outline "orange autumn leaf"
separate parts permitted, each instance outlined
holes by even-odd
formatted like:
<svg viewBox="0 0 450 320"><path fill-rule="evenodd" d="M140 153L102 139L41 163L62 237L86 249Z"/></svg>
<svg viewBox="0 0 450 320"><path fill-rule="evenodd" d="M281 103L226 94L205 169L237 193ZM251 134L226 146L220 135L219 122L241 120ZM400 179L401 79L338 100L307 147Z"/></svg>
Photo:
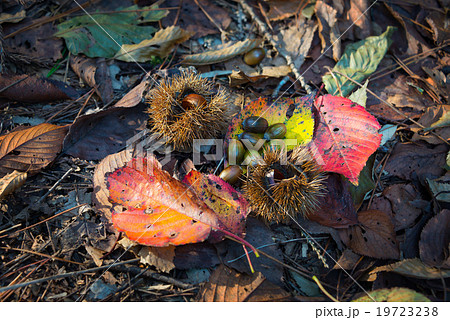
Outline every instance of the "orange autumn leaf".
<svg viewBox="0 0 450 320"><path fill-rule="evenodd" d="M130 239L146 245L157 246L179 245L200 242L206 240L217 241L221 240L224 234L235 238L242 242L240 235L233 234L225 224L221 222L216 213L210 208L187 186L174 178L167 172L162 169L158 161L154 157L133 159L125 166L116 170L107 176L107 187L109 191L109 201L114 204L122 206L124 211L113 211L112 216L113 224L119 231L123 231Z"/></svg>

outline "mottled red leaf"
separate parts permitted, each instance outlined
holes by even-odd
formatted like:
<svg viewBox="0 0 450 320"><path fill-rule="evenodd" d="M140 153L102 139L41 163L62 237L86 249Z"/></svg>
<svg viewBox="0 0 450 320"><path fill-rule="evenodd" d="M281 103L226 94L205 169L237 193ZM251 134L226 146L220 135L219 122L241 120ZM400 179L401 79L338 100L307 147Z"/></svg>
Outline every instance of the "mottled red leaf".
<svg viewBox="0 0 450 320"><path fill-rule="evenodd" d="M378 133L380 126L376 119L371 115L361 106L345 98L329 95L325 95L316 99L315 103L316 121L315 135L309 147L316 160L318 161L324 171L334 172L342 174L348 178L353 184L357 185L359 173L362 170L371 154L376 151L381 141L381 134Z"/></svg>
<svg viewBox="0 0 450 320"><path fill-rule="evenodd" d="M245 223L244 223L249 212L249 206L246 199L230 185L217 176L215 175L204 175L196 170L192 170L184 177L183 182L191 187L191 188L201 200L205 202L207 206L214 210L217 214L218 219L232 232L238 235L242 235L245 230Z"/></svg>

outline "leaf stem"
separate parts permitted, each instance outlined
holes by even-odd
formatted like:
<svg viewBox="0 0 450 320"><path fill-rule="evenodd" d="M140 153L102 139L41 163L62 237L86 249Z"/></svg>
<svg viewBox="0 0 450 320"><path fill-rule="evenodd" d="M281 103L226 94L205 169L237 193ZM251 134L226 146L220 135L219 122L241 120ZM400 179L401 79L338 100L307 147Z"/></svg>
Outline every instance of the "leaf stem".
<svg viewBox="0 0 450 320"><path fill-rule="evenodd" d="M322 285L316 276L314 275L312 278L316 283L322 292L329 298L333 301L336 302L340 302L330 294Z"/></svg>

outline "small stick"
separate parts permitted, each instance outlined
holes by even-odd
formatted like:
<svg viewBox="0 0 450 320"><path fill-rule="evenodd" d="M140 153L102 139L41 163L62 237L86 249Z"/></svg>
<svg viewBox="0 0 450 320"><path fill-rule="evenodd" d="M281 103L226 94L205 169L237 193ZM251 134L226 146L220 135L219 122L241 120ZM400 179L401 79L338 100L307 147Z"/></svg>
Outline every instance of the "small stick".
<svg viewBox="0 0 450 320"><path fill-rule="evenodd" d="M316 276L313 276L312 278L316 283L323 293L329 298L333 301L336 302L340 302L330 294L322 285Z"/></svg>
<svg viewBox="0 0 450 320"><path fill-rule="evenodd" d="M69 260L68 260L54 256L53 256L46 254L25 249L15 248L4 247L0 247L0 249L7 250L12 250L16 251L23 252L40 256L50 259L56 260L64 262L69 263L80 265L85 265L82 263L77 262Z"/></svg>
<svg viewBox="0 0 450 320"><path fill-rule="evenodd" d="M28 74L27 76L14 82L11 84L1 89L0 88L0 93L1 93L12 87L21 82L29 78Z"/></svg>
<svg viewBox="0 0 450 320"><path fill-rule="evenodd" d="M53 185L37 202L37 203L41 203L61 182L61 181L69 175L73 170L73 168L71 168Z"/></svg>
<svg viewBox="0 0 450 320"><path fill-rule="evenodd" d="M106 269L114 265L115 266L127 264L136 262L140 261L140 258L133 259L121 262L89 269L82 270L73 272L65 273L34 280L24 283L22 283L5 287L0 287L0 293L9 290L13 290L31 285L40 283L45 282L51 280L60 279L74 276L86 273L99 271L100 270Z"/></svg>

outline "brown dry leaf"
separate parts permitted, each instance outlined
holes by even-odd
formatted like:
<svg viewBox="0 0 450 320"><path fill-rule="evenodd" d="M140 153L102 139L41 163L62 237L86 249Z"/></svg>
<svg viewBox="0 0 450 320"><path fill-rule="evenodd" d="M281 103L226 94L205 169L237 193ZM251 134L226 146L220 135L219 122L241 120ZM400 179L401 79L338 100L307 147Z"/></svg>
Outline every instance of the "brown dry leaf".
<svg viewBox="0 0 450 320"><path fill-rule="evenodd" d="M262 273L258 272L251 275L243 274L237 272L221 264L212 274L209 281L199 291L196 301L205 302L238 302L251 301L255 302L274 301L289 301L291 297L290 294L281 288L272 284L266 280Z"/></svg>
<svg viewBox="0 0 450 320"><path fill-rule="evenodd" d="M390 201L392 209L394 227L396 232L397 231L408 228L414 225L415 221L423 211L419 208L418 208L413 205L413 201L421 198L419 193L417 192L412 184L397 184L387 187L383 192L383 196ZM389 214L389 212L385 212Z"/></svg>
<svg viewBox="0 0 450 320"><path fill-rule="evenodd" d="M361 225L352 226L347 229L340 230L341 237L344 243L352 250L356 253L362 255L380 259L398 259L400 254L394 228L390 218L386 213L376 210L366 210L358 213L358 219Z"/></svg>
<svg viewBox="0 0 450 320"><path fill-rule="evenodd" d="M427 107L433 105L432 101L420 94L412 87L408 85L409 79L405 76L397 73L381 78L369 83L369 88L381 98L386 101L411 118L416 118L422 114ZM401 121L405 120L405 117L395 112L385 103L370 95L369 94L367 102L367 109L369 112L377 117L391 121Z"/></svg>
<svg viewBox="0 0 450 320"><path fill-rule="evenodd" d="M195 39L211 34L216 34L220 32L218 28L209 20L201 9L193 1L173 0L164 0L164 6L171 7L181 7L180 12L178 17L178 10L171 10L168 16L162 20L163 26L170 26L174 25L174 21L177 21L177 25L189 32L193 33ZM217 5L213 1L207 0L198 0L198 2L202 7L206 11L216 24L220 26L222 30L226 30L232 21L230 14L227 10Z"/></svg>
<svg viewBox="0 0 450 320"><path fill-rule="evenodd" d="M385 170L391 174L405 180L411 180L417 177L422 183L425 178L433 178L440 177L445 171L443 168L446 162L446 156L449 148L444 144L441 144L432 149L428 148L425 143L398 143L394 148L386 165Z"/></svg>
<svg viewBox="0 0 450 320"><path fill-rule="evenodd" d="M35 173L53 161L62 148L62 142L68 131L69 126L58 126L46 123L30 127L18 127L16 130L2 136L0 136L0 174L5 174L17 170L31 174Z"/></svg>
<svg viewBox="0 0 450 320"><path fill-rule="evenodd" d="M302 17L301 18L295 19L295 21L289 25L287 29L282 29L279 34L275 36L275 38L279 44L279 47L286 51L292 58L295 66L299 69L302 65L310 49L311 45L315 32L317 28L317 24L312 21Z"/></svg>
<svg viewBox="0 0 450 320"><path fill-rule="evenodd" d="M262 40L260 39L247 39L245 40L234 43L230 42L223 45L222 49L213 50L202 53L189 55L185 55L183 60L181 62L182 64L197 65L205 65L212 64L225 61L230 59L238 55L243 54L257 47L261 44Z"/></svg>
<svg viewBox="0 0 450 320"><path fill-rule="evenodd" d="M422 124L425 128L429 128L446 114L450 111L450 105L440 105L427 108L424 115L422 115L418 122L418 123ZM414 124L413 123L410 127L411 130L415 132L412 138L412 141L416 141L421 140L425 141L431 144L441 144L443 141L434 135L429 132L424 133L422 128ZM446 127L437 128L432 131L444 139L448 141L450 138L450 126L444 126Z"/></svg>
<svg viewBox="0 0 450 320"><path fill-rule="evenodd" d="M53 37L52 36L57 30L55 25L51 23L47 23L40 26L33 27L25 32L21 32L9 38L8 35L33 23L38 23L43 20L48 19L44 15L42 18L36 19L26 18L19 23L13 24L5 24L3 27L3 33L6 38L4 42L5 50L10 54L16 54L22 57L26 61L30 59L40 62L52 63L52 62L62 58L62 52L64 45L64 41L61 39Z"/></svg>
<svg viewBox="0 0 450 320"><path fill-rule="evenodd" d="M112 100L114 96L112 84L109 69L104 58L92 59L85 58L81 56L71 56L70 61L70 65L74 72L86 83L91 87L95 89L96 93L100 96L104 104L106 104Z"/></svg>
<svg viewBox="0 0 450 320"><path fill-rule="evenodd" d="M437 201L443 202L450 203L450 171L446 171L448 172L443 176L437 179L431 180L432 179L427 179L427 183L431 194Z"/></svg>
<svg viewBox="0 0 450 320"><path fill-rule="evenodd" d="M19 188L24 184L27 178L27 173L25 172L20 172L16 170L4 176L0 179L0 201L8 195L12 193Z"/></svg>
<svg viewBox="0 0 450 320"><path fill-rule="evenodd" d="M449 39L450 35L450 31L448 25L448 16L443 12L437 11L427 12L426 22L430 25L433 33L433 39L438 46L442 44ZM448 8L448 2L447 5Z"/></svg>
<svg viewBox="0 0 450 320"><path fill-rule="evenodd" d="M98 210L103 214L107 221L111 221L111 212L113 208L112 204L108 201L109 195L108 189L106 185L106 181L105 177L108 173L113 172L117 169L126 165L132 158L132 154L131 150L127 149L117 153L109 155L102 160L96 167L93 178L94 189L93 190L93 196L92 200L95 207Z"/></svg>
<svg viewBox="0 0 450 320"><path fill-rule="evenodd" d="M391 264L383 266L378 267L371 271L369 275L373 275L379 272L394 272L399 274L403 276L421 279L439 279L446 278L450 277L450 270L446 270L430 267L425 265L420 259L416 258L414 259L407 259Z"/></svg>
<svg viewBox="0 0 450 320"><path fill-rule="evenodd" d="M146 108L145 104L141 104L135 107L129 108L117 107L119 108L111 108L92 114L82 116L76 119L72 125L64 141L64 152L69 155L87 160L98 160L102 159L108 155L122 150L127 144L127 140L131 139L146 126L147 115L145 113Z"/></svg>
<svg viewBox="0 0 450 320"><path fill-rule="evenodd" d="M35 76L21 75L12 75L0 74L0 88L4 88L11 85L7 90L0 92L0 96L15 101L35 103L69 99L77 99L79 96L75 89L60 81L43 78Z"/></svg>
<svg viewBox="0 0 450 320"><path fill-rule="evenodd" d="M321 0L317 0L315 7L315 13L318 18L319 28L319 36L321 40L322 49L322 53L336 61L340 60L341 54L341 49L340 32L337 23L337 10L332 7ZM328 50L332 46L332 51Z"/></svg>
<svg viewBox="0 0 450 320"><path fill-rule="evenodd" d="M99 267L101 266L103 262L102 258L105 254L105 252L99 249L98 249L86 244L85 247L85 248L87 252L92 258L95 264Z"/></svg>
<svg viewBox="0 0 450 320"><path fill-rule="evenodd" d="M143 98L151 83L153 82L150 73L148 73L141 82L141 83L136 86L132 89L119 100L114 106L115 107L127 107L125 108L133 107L137 105L142 102Z"/></svg>
<svg viewBox="0 0 450 320"><path fill-rule="evenodd" d="M156 267L159 271L168 273L175 268L174 260L175 254L175 246L161 247L154 247L142 246L138 253L142 263L150 265Z"/></svg>
<svg viewBox="0 0 450 320"><path fill-rule="evenodd" d="M137 44L123 44L121 48L114 58L115 59L128 62L145 62L151 59L154 55L164 58L170 54L175 46L189 39L192 35L192 33L184 30L176 26L172 26L164 29L160 29L151 39L144 40Z"/></svg>
<svg viewBox="0 0 450 320"><path fill-rule="evenodd" d="M23 20L26 16L26 12L23 8L19 7L20 10L18 10L15 12L1 12L0 15L0 24L5 23L17 23Z"/></svg>
<svg viewBox="0 0 450 320"><path fill-rule="evenodd" d="M350 270L354 269L356 265L361 258L361 255L355 253L349 249L345 249L342 253L342 255L334 266L333 269L338 270L342 269L346 270Z"/></svg>
<svg viewBox="0 0 450 320"><path fill-rule="evenodd" d="M368 12L362 14L367 10L368 6L368 0L350 0L350 7L347 13L347 18L343 20L347 22L354 24L349 32L354 34L355 37L359 39L365 39L371 35L371 25L370 16ZM347 28L343 28L345 29L340 30L347 30Z"/></svg>
<svg viewBox="0 0 450 320"><path fill-rule="evenodd" d="M450 210L445 209L429 220L422 232L419 244L420 256L422 261L429 266L450 269Z"/></svg>
<svg viewBox="0 0 450 320"><path fill-rule="evenodd" d="M303 6L304 5L302 1L282 0L269 0L268 3L270 7L269 11L267 15L269 19L274 21L283 20L295 15L296 15Z"/></svg>

